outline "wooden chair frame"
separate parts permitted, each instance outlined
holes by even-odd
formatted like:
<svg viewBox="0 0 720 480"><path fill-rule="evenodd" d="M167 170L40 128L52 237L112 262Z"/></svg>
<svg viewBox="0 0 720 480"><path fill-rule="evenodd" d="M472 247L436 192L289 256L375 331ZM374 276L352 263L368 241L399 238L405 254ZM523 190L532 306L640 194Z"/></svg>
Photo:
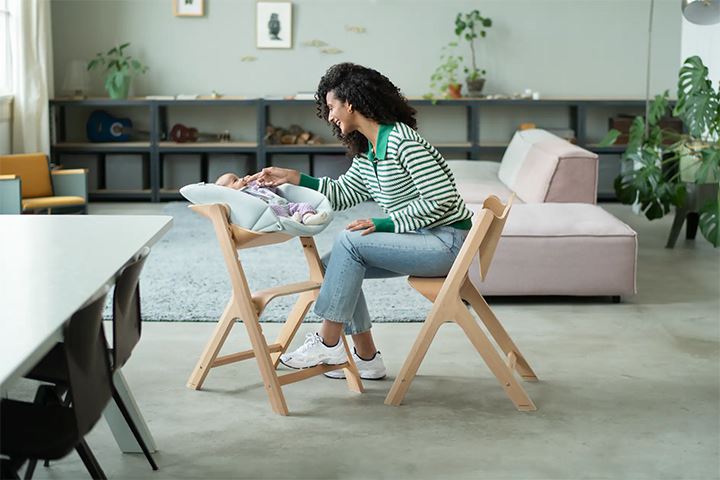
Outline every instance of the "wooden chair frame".
<svg viewBox="0 0 720 480"><path fill-rule="evenodd" d="M348 362L337 365L320 365L280 376L276 372L280 355L286 351L310 307L317 297L323 280L323 267L312 237L299 237L310 272L310 280L271 288L251 293L237 250L258 247L287 241L293 237L280 232L259 233L230 224L228 220L229 208L224 204L190 205L194 211L207 217L211 220L226 263L232 286L231 297L188 381L187 386L196 390L201 388L210 370L216 367L252 358L256 359L273 411L281 415L288 415L288 410L281 386L303 380L333 370L344 369L349 389L359 393L364 391L360 376L344 335L341 337L347 354ZM267 305L275 297L300 293L300 295L274 343L268 345L258 319ZM252 349L221 356L217 356L236 320L241 319L247 330Z"/></svg>
<svg viewBox="0 0 720 480"><path fill-rule="evenodd" d="M397 406L402 402L439 327L446 322L455 322L461 327L519 411L535 411L536 407L514 375L516 370L524 381L537 381L537 377L488 305L484 298L468 278L468 270L479 251L480 277L485 278L514 198L510 198L506 207L496 196L490 196L484 203L477 220L471 229L447 277L428 278L409 277L410 284L433 303L432 307L415 342L386 399L384 404ZM504 354L500 354L462 301L467 302L475 311Z"/></svg>

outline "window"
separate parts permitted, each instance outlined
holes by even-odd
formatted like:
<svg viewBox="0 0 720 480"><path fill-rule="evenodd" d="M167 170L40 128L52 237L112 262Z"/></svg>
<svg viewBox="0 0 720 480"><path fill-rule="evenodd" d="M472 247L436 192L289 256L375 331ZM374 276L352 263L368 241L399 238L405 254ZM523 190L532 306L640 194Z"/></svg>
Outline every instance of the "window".
<svg viewBox="0 0 720 480"><path fill-rule="evenodd" d="M12 57L10 47L10 16L8 0L0 0L0 95L12 93Z"/></svg>

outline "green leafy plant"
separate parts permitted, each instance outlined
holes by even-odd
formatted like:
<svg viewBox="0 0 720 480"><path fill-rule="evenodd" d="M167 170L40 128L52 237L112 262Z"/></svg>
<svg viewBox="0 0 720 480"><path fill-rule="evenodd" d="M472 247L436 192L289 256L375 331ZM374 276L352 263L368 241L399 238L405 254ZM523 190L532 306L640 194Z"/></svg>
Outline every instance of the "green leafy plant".
<svg viewBox="0 0 720 480"><path fill-rule="evenodd" d="M450 88L456 88L460 83L458 80L458 73L463 60L462 56L455 55L455 50L457 46L457 42L451 42L442 48L442 52L440 57L441 62L431 76L430 88L437 92L441 96L448 99ZM425 98L432 98L434 94L430 93Z"/></svg>
<svg viewBox="0 0 720 480"><path fill-rule="evenodd" d="M472 68L464 67L464 71L470 81L483 77L487 71L477 68L475 44L475 40L479 37L485 38L487 34L486 28L492 27L492 20L487 17L483 17L477 9L467 13L458 13L455 20L455 33L459 41L463 39L469 43L471 54L470 58L472 63Z"/></svg>
<svg viewBox="0 0 720 480"><path fill-rule="evenodd" d="M660 119L666 115L669 109L668 92L656 96L649 106L647 120L636 116L630 127L628 144L622 156L623 169L614 184L618 199L625 204L639 203L641 210L649 220L660 218L670 212L671 206L682 207L686 200L685 180L691 172L690 180L699 183L713 183L717 185L720 178L720 87L716 91L708 78L708 70L698 55L686 59L679 72L677 100L672 115L682 120L688 133L680 133L662 129L659 124ZM702 235L716 247L720 246L720 231L717 226L720 216L720 192L717 197L701 207L699 214L699 225ZM599 146L610 145L616 141L621 132L612 129Z"/></svg>
<svg viewBox="0 0 720 480"><path fill-rule="evenodd" d="M149 68L144 65L138 60L125 53L125 49L130 46L129 42L112 48L105 53L100 52L96 54L95 58L88 62L87 69L91 70L101 66L105 66L105 77L104 86L112 98L123 98L127 97L127 91L130 81L134 75L146 73Z"/></svg>

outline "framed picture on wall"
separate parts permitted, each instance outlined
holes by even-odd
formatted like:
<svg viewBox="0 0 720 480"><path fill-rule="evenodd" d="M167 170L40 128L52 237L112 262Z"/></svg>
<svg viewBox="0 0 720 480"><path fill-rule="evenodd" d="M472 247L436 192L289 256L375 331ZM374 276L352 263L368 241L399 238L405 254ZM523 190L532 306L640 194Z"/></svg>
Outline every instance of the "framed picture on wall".
<svg viewBox="0 0 720 480"><path fill-rule="evenodd" d="M258 1L256 5L256 30L257 48L292 48L292 3L281 1Z"/></svg>
<svg viewBox="0 0 720 480"><path fill-rule="evenodd" d="M173 12L175 16L204 16L204 0L173 0Z"/></svg>

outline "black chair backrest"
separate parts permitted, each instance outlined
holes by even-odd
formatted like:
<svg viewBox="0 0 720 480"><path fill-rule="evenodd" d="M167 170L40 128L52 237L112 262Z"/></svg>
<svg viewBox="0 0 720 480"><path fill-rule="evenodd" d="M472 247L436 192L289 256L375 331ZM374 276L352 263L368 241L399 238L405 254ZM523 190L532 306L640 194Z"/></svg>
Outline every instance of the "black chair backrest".
<svg viewBox="0 0 720 480"><path fill-rule="evenodd" d="M112 394L111 385L112 380L106 341L102 321L102 314L106 299L107 290L74 314L64 329L64 348L68 370L68 379L73 407L76 413L77 426L80 437L88 433L99 419Z"/></svg>
<svg viewBox="0 0 720 480"><path fill-rule="evenodd" d="M134 347L139 341L141 334L141 321L139 277L150 250L146 247L139 255L125 266L116 281L113 303L113 362L112 367L113 371L122 367L128 360Z"/></svg>

